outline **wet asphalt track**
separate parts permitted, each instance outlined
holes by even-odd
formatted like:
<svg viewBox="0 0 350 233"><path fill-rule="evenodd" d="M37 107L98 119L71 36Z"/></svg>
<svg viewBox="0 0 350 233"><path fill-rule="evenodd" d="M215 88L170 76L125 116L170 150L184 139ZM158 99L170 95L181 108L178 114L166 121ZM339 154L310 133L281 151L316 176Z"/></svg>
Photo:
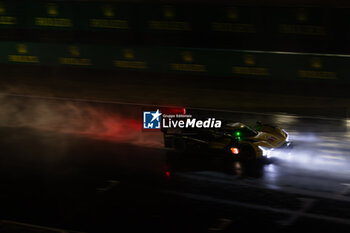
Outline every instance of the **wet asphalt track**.
<svg viewBox="0 0 350 233"><path fill-rule="evenodd" d="M241 164L222 157L192 156L180 156L161 147L162 137L158 132L141 132L138 127L142 110L148 110L147 107L114 104L75 102L16 97L2 97L0 103L2 111L0 115L0 205L0 232L17 232L24 227L30 233L29 227L20 225L26 223L42 226L86 232L130 232L150 230L157 232L229 232L233 231L250 232L258 228L273 232L293 232L308 228L325 232L348 231L350 224L350 145L346 119L311 118L281 114L256 114L229 112L211 112L192 110L198 114L210 114L215 117L235 120L254 125L256 120L281 126L288 131L295 146L291 153L275 153L274 163L258 164ZM114 126L119 130L109 130ZM170 177L165 175L168 170Z"/></svg>

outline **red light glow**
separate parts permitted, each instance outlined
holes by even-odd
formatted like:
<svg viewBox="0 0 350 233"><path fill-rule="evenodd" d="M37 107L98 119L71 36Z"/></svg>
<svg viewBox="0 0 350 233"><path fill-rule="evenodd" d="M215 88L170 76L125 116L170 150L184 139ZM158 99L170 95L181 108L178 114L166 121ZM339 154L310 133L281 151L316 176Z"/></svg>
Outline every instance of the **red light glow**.
<svg viewBox="0 0 350 233"><path fill-rule="evenodd" d="M237 148L232 147L231 149L230 147L231 152L234 154L239 154L239 149Z"/></svg>
<svg viewBox="0 0 350 233"><path fill-rule="evenodd" d="M169 177L171 176L171 173L168 171L166 171L165 174L168 178Z"/></svg>
<svg viewBox="0 0 350 233"><path fill-rule="evenodd" d="M161 111L164 114L186 114L186 109L184 108L162 108Z"/></svg>
<svg viewBox="0 0 350 233"><path fill-rule="evenodd" d="M17 125L34 128L66 134L72 134L98 140L108 141L131 144L139 146L157 148L162 148L163 146L162 142L163 136L161 132L157 132L150 134L143 133L142 128L142 120L134 116L137 114L132 114L121 111L119 112L99 107L80 104L79 106L71 103L67 104L62 104L60 103L53 107L44 105L36 108L28 115L33 117L33 120L29 117L16 124Z"/></svg>

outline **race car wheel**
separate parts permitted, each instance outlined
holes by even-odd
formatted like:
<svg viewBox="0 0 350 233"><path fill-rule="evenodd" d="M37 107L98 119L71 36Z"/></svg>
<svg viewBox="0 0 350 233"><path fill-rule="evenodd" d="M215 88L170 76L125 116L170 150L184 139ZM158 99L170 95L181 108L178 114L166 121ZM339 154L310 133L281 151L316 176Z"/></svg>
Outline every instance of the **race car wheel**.
<svg viewBox="0 0 350 233"><path fill-rule="evenodd" d="M175 151L180 152L185 152L187 149L187 145L186 141L183 138L177 137L173 139L173 149L174 147Z"/></svg>
<svg viewBox="0 0 350 233"><path fill-rule="evenodd" d="M254 149L251 145L247 144L246 145L242 145L240 148L240 158L243 160L254 160L256 157L256 153Z"/></svg>

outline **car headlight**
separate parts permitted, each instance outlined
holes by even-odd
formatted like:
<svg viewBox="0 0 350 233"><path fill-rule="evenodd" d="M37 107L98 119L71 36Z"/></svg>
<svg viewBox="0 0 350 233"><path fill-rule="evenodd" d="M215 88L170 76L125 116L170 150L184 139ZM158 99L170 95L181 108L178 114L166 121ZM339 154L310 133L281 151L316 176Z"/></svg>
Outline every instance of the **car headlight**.
<svg viewBox="0 0 350 233"><path fill-rule="evenodd" d="M289 140L289 135L286 131L282 129L283 133L284 132L286 136L286 142L290 141Z"/></svg>
<svg viewBox="0 0 350 233"><path fill-rule="evenodd" d="M272 149L270 148L265 147L261 146L258 146L261 151L262 151L262 155L267 158L270 158L271 157L271 153Z"/></svg>

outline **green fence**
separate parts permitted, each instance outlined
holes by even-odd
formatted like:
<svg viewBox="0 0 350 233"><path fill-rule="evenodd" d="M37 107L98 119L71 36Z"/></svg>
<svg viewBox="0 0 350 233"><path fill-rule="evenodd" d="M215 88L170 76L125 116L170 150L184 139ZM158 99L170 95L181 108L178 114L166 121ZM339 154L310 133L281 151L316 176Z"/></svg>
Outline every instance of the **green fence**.
<svg viewBox="0 0 350 233"><path fill-rule="evenodd" d="M251 6L242 6L229 4L213 5L206 3L185 3L181 4L110 2L75 2L59 1L55 2L1 1L0 6L0 28L52 29L79 30L108 30L112 31L125 30L131 30L164 33L206 32L211 33L255 35L255 34L288 35L324 38L330 34L330 28L335 28L347 20L350 10L346 9L309 7L273 7ZM340 30L350 31L350 28L341 28Z"/></svg>
<svg viewBox="0 0 350 233"><path fill-rule="evenodd" d="M251 51L222 50L208 49L200 49L165 47L124 47L93 45L50 44L5 42L0 42L0 63L21 64L29 64L45 66L68 66L92 68L160 72L166 73L170 72L175 73L236 77L248 78L253 77L275 79L330 79L342 81L350 81L350 71L348 64L350 64L350 56L342 55L333 55L311 54Z"/></svg>

